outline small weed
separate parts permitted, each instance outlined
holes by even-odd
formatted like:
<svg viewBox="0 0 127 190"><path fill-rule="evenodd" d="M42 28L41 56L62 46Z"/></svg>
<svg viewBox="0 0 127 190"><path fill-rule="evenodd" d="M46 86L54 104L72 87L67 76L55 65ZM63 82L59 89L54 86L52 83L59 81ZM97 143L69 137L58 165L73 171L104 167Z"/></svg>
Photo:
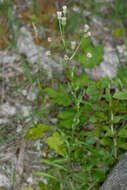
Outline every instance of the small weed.
<svg viewBox="0 0 127 190"><path fill-rule="evenodd" d="M109 171L120 158L127 148L126 138L127 132L127 123L126 119L127 113L126 105L127 93L126 87L127 83L126 79L127 69L120 69L117 77L111 80L106 77L102 79L97 79L96 81L92 81L84 70L84 68L93 68L100 64L103 59L103 45L101 44L96 47L93 46L91 40L88 25L85 25L84 31L84 35L78 44L74 43L74 42L70 44L71 49L68 48L64 34L66 23L66 12L58 12L58 19L61 37L66 54L65 56L64 68L65 82L56 81L56 88L48 87L44 89L44 95L48 95L51 101L54 105L54 109L49 112L57 117L57 122L55 126L46 125L39 123L27 133L26 138L42 138L48 131L47 144L50 149L46 159L41 159L41 162L49 166L46 172L42 172L38 171L34 173L37 176L42 176L47 179L47 184L44 184L41 180L39 183L39 187L46 190L57 190L55 189L63 190L67 189L72 190L92 190L99 189L100 186L104 181ZM78 59L82 72L79 76L78 69L76 65L73 61L74 57ZM54 150L53 157L49 154ZM48 117L48 123L52 122Z"/></svg>

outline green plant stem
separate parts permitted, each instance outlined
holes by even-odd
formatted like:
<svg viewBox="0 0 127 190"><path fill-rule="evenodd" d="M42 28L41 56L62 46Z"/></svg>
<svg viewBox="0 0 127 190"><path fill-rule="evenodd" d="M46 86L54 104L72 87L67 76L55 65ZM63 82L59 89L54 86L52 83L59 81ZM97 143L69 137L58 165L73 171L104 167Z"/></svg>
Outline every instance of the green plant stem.
<svg viewBox="0 0 127 190"><path fill-rule="evenodd" d="M110 117L112 124L111 125L111 129L113 136L114 150L114 156L116 160L117 158L117 144L116 137L114 135L114 127L113 123L114 117L112 109L111 110L110 114L111 118ZM112 101L109 101L109 107L112 108ZM110 88L111 88L109 83L109 94L110 92Z"/></svg>
<svg viewBox="0 0 127 190"><path fill-rule="evenodd" d="M64 46L65 51L66 53L66 46L63 34L62 27L61 28L61 23L60 19L58 19L60 31L62 41Z"/></svg>

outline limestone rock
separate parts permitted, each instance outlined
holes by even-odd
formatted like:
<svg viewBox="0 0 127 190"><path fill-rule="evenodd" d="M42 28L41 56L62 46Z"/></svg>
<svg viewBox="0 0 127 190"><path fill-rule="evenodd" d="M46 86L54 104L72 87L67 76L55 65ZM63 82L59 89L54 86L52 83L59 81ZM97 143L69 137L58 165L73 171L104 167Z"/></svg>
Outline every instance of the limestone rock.
<svg viewBox="0 0 127 190"><path fill-rule="evenodd" d="M127 190L127 154L126 152L124 156L122 159L121 158L119 162L112 171L105 182L104 183L100 189L101 190Z"/></svg>

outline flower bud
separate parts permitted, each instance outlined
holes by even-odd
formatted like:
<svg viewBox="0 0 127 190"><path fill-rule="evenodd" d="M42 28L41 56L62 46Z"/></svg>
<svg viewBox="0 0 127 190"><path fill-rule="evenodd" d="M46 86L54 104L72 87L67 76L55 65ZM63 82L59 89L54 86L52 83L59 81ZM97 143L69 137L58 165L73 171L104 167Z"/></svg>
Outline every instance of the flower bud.
<svg viewBox="0 0 127 190"><path fill-rule="evenodd" d="M66 15L67 11L67 6L65 4L62 8L63 10L63 14Z"/></svg>
<svg viewBox="0 0 127 190"><path fill-rule="evenodd" d="M50 37L49 36L47 40L49 41L47 42L52 42L52 38Z"/></svg>
<svg viewBox="0 0 127 190"><path fill-rule="evenodd" d="M87 53L87 58L92 58L92 54L91 53Z"/></svg>
<svg viewBox="0 0 127 190"><path fill-rule="evenodd" d="M64 55L64 60L67 61L69 60L69 57L66 55Z"/></svg>
<svg viewBox="0 0 127 190"><path fill-rule="evenodd" d="M61 11L57 11L57 18L60 19L61 19L62 13Z"/></svg>
<svg viewBox="0 0 127 190"><path fill-rule="evenodd" d="M76 46L76 42L75 41L71 41L71 49L74 50Z"/></svg>
<svg viewBox="0 0 127 190"><path fill-rule="evenodd" d="M84 31L85 33L88 32L88 31L90 27L86 24L84 26Z"/></svg>
<svg viewBox="0 0 127 190"><path fill-rule="evenodd" d="M65 26L66 24L66 19L67 21L66 17L61 17L62 21L62 25Z"/></svg>
<svg viewBox="0 0 127 190"><path fill-rule="evenodd" d="M46 56L50 56L51 55L51 51L46 51L45 54Z"/></svg>

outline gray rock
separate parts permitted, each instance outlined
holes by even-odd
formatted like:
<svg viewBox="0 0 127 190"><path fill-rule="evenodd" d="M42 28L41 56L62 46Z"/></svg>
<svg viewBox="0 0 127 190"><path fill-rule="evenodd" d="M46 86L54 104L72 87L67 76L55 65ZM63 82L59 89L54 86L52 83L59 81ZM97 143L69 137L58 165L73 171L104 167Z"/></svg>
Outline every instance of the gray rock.
<svg viewBox="0 0 127 190"><path fill-rule="evenodd" d="M107 179L104 183L100 189L101 190L127 190L127 152L122 159L120 159L119 163L118 163L109 175Z"/></svg>

